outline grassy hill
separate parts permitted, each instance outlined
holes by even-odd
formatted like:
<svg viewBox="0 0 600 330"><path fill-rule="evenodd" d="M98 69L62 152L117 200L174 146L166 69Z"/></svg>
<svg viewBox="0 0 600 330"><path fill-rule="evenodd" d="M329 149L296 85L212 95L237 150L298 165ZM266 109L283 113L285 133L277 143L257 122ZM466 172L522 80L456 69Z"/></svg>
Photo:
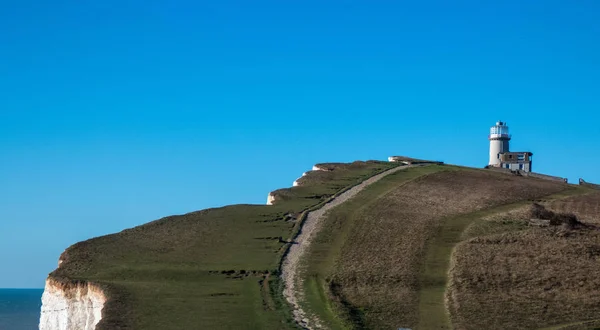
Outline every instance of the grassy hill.
<svg viewBox="0 0 600 330"><path fill-rule="evenodd" d="M99 329L184 329L217 328L244 329L279 329L293 327L280 294L278 271L281 258L301 222L303 212L322 203L332 196L374 175L398 165L393 163L372 161L347 164L318 164L326 171L313 171L303 178L301 186L276 191L276 205L235 205L168 217L115 234L101 237L78 243L67 249L61 257L62 265L49 276L62 282L91 281L103 287L109 299L104 309Z"/></svg>
<svg viewBox="0 0 600 330"><path fill-rule="evenodd" d="M330 329L356 328L385 329L402 328L425 329L531 329L570 324L586 330L594 323L575 323L596 319L600 314L600 287L596 275L600 270L599 260L595 253L600 243L599 231L593 225L599 221L597 195L587 188L487 171L447 166L429 166L390 175L366 189L354 199L332 211L311 248L305 273L305 309L314 314ZM529 217L517 217L513 211L530 207L533 201L541 201L561 211L576 212L589 227L585 229L564 229L561 225L542 228L529 226Z"/></svg>
<svg viewBox="0 0 600 330"><path fill-rule="evenodd" d="M372 328L455 329L557 328L592 329L600 312L600 283L595 275L600 272L600 235L596 225L600 225L600 192L589 188L489 171L446 165L430 165L397 171L376 182L328 213L304 260L303 307L331 329ZM281 260L300 228L306 212L319 207L330 198L375 175L399 164L371 161L348 164L321 164L322 171L312 171L300 180L301 186L274 191L275 205L235 205L164 218L123 232L78 243L64 251L62 265L50 276L62 282L91 281L104 287L109 297L99 329L278 329L295 328L290 309L282 297L279 273ZM574 212L583 224L577 227L553 226L531 226L530 208L533 201L557 212Z"/></svg>

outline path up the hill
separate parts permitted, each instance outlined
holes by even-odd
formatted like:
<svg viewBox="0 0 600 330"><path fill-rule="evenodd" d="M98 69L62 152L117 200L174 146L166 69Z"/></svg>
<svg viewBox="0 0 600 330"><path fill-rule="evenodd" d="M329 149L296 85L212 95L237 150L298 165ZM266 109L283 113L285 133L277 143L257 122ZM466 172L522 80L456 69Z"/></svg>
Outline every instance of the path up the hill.
<svg viewBox="0 0 600 330"><path fill-rule="evenodd" d="M331 200L320 208L316 210L309 212L301 229L293 244L287 254L283 262L281 275L284 282L284 288L283 293L288 302L292 305L294 318L297 323L302 327L306 329L312 329L321 328L321 324L315 315L310 315L302 309L301 302L303 297L303 293L300 272L304 271L300 264L302 259L316 234L319 230L326 213L333 208L349 200L370 185L395 172L416 166L424 166L422 165L407 165L393 168L370 178L344 192Z"/></svg>

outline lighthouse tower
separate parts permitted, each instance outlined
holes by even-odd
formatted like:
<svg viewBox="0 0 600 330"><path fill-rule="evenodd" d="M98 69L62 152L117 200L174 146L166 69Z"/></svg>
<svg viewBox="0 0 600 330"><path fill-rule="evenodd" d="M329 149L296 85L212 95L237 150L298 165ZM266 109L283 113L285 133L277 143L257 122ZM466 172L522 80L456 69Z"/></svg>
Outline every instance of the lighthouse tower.
<svg viewBox="0 0 600 330"><path fill-rule="evenodd" d="M509 129L506 123L501 121L497 121L495 126L491 127L490 132L489 138L490 144L490 156L489 165L496 166L500 167L501 161L500 154L509 152L509 142L511 138L509 134Z"/></svg>

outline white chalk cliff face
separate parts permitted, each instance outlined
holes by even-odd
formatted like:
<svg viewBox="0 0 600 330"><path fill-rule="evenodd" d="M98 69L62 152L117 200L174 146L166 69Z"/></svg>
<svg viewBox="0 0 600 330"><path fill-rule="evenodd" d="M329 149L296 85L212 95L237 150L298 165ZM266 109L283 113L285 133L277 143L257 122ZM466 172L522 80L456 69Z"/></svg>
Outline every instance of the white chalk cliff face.
<svg viewBox="0 0 600 330"><path fill-rule="evenodd" d="M102 315L102 309L106 300L104 295L100 288L92 284L85 283L79 284L69 284L65 285L48 278L42 298L42 304L39 330L94 330L101 319Z"/></svg>
<svg viewBox="0 0 600 330"><path fill-rule="evenodd" d="M273 205L273 203L275 200L275 196L271 193L270 192L267 198L267 202L266 205Z"/></svg>

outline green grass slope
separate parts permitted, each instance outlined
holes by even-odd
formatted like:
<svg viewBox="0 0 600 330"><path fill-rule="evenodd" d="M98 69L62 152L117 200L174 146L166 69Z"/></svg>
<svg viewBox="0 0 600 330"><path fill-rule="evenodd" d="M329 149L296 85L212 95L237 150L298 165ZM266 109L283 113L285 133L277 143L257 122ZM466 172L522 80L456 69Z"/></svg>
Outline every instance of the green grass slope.
<svg viewBox="0 0 600 330"><path fill-rule="evenodd" d="M416 329L495 329L508 328L589 329L599 325L600 283L594 275L600 272L599 254L600 194L589 188L490 171L443 165L430 165L407 168L384 177L329 213L309 248L304 264L303 308L332 329L385 329L402 327ZM288 329L296 327L282 293L279 271L281 260L298 232L307 211L317 208L334 196L376 174L400 164L370 161L347 164L327 163L298 180L300 186L274 191L275 205L235 205L168 217L115 234L96 238L73 245L62 254L60 267L49 275L54 280L65 284L89 281L101 286L108 297L98 329ZM534 200L557 212L573 212L588 225L580 230L532 227L524 211Z"/></svg>
<svg viewBox="0 0 600 330"><path fill-rule="evenodd" d="M90 281L102 286L108 297L98 329L280 329L293 327L287 306L281 299L278 271L280 261L289 241L297 231L304 211L321 203L337 193L363 181L367 178L398 165L393 163L370 161L347 164L323 164L327 171L313 171L303 178L301 186L275 191L277 200L273 206L253 205L236 205L206 210L165 218L115 234L96 238L75 244L66 250L61 257L62 263L49 277L63 283Z"/></svg>

